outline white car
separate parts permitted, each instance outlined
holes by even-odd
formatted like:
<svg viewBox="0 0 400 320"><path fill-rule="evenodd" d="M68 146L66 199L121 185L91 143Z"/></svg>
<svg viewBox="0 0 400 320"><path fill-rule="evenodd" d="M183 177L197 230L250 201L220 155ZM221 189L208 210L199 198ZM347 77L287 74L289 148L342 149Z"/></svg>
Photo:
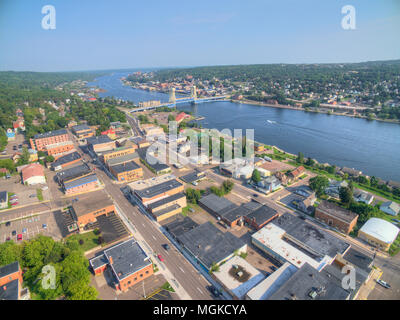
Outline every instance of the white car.
<svg viewBox="0 0 400 320"><path fill-rule="evenodd" d="M379 279L378 281L377 279L377 283L384 287L388 289L392 287L388 284L388 283L384 281Z"/></svg>

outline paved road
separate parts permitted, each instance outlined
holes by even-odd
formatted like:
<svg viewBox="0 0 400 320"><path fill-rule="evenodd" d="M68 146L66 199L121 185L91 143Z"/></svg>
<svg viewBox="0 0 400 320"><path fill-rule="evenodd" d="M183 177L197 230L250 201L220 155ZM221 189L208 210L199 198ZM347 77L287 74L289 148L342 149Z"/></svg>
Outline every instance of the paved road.
<svg viewBox="0 0 400 320"><path fill-rule="evenodd" d="M172 274L180 285L182 286L192 299L205 300L213 299L207 288L210 284L182 255L161 232L148 217L142 214L136 206L135 208L124 195L121 189L124 185L119 185L113 184L108 175L103 170L97 170L97 174L105 185L105 191L112 197L124 214L130 221L156 255L161 253L165 261L163 263ZM161 246L168 243L171 249L167 251Z"/></svg>

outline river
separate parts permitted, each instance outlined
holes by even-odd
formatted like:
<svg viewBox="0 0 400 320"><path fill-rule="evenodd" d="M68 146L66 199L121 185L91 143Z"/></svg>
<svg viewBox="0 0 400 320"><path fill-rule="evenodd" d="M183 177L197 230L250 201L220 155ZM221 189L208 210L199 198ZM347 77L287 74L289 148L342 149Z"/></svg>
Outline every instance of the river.
<svg viewBox="0 0 400 320"><path fill-rule="evenodd" d="M393 180L400 181L400 125L396 124L348 117L293 110L242 104L225 101L202 104L182 106L179 109L193 112L197 116L205 116L204 120L199 121L204 128L229 129L255 129L255 140L267 144L276 146L288 152L295 154L301 152L307 157L311 157L322 163L327 163L359 169L365 174L379 177L385 180ZM129 74L125 72L104 76L89 84L97 86L108 91L99 94L100 97L111 96L136 103L148 100L155 100L168 101L168 95L163 93L145 91L124 86L119 79Z"/></svg>

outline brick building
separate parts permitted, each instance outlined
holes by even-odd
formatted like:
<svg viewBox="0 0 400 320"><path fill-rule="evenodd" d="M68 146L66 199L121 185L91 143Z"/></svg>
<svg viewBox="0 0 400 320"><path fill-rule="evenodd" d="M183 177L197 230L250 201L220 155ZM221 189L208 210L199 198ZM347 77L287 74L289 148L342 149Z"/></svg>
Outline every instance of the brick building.
<svg viewBox="0 0 400 320"><path fill-rule="evenodd" d="M122 147L107 151L103 152L101 156L102 159L104 163L107 163L108 160L115 158L121 157L126 155L135 153L135 151L137 148L137 146L133 144L129 144Z"/></svg>
<svg viewBox="0 0 400 320"><path fill-rule="evenodd" d="M111 140L107 135L100 135L102 136L97 136L88 138L87 140L87 144L90 149L95 152L102 152L112 150L116 148L116 146L115 141Z"/></svg>
<svg viewBox="0 0 400 320"><path fill-rule="evenodd" d="M70 195L87 192L92 191L98 188L99 182L96 174L92 174L72 180L63 183L63 189L66 195Z"/></svg>
<svg viewBox="0 0 400 320"><path fill-rule="evenodd" d="M81 229L89 223L95 223L98 216L107 215L115 211L114 203L103 191L93 192L90 197L80 200L74 203L71 208L71 212L74 219L77 223Z"/></svg>
<svg viewBox="0 0 400 320"><path fill-rule="evenodd" d="M355 213L338 206L330 202L326 201L322 201L315 211L315 218L322 221L330 226L332 226L345 233L348 234L352 231L356 224L359 216Z"/></svg>
<svg viewBox="0 0 400 320"><path fill-rule="evenodd" d="M66 153L76 149L75 148L72 141L65 141L57 143L47 145L45 146L45 150L49 156L50 155L51 155L55 157L60 156L65 153Z"/></svg>
<svg viewBox="0 0 400 320"><path fill-rule="evenodd" d="M182 209L187 206L186 196L182 193L176 193L176 194L152 203L148 205L147 209L149 213L153 216L156 221L159 222L171 217L182 212Z"/></svg>
<svg viewBox="0 0 400 320"><path fill-rule="evenodd" d="M136 241L132 238L129 239L105 250L104 250L103 254L97 256L89 260L90 265L95 275L102 274L107 268L111 269L116 290L125 291L135 284L139 283L153 274L153 265L150 258Z"/></svg>
<svg viewBox="0 0 400 320"><path fill-rule="evenodd" d="M130 161L125 163L114 165L109 167L110 171L117 179L117 180L121 182L124 181L124 182L137 180L143 178L143 169L137 164L133 161Z"/></svg>
<svg viewBox="0 0 400 320"><path fill-rule="evenodd" d="M39 151L46 151L45 148L48 145L54 144L70 140L68 135L67 130L63 129L59 129L61 130L52 131L41 134L37 134L32 138L30 140L31 148L36 150Z"/></svg>
<svg viewBox="0 0 400 320"><path fill-rule="evenodd" d="M69 166L78 162L81 160L81 157L79 153L77 152L73 152L71 153L70 153L57 159L56 161L51 164L51 168L55 171L61 170L68 166Z"/></svg>
<svg viewBox="0 0 400 320"><path fill-rule="evenodd" d="M95 135L95 131L87 125L86 124L82 124L80 125L76 125L71 127L71 130L78 139L84 139L92 137Z"/></svg>
<svg viewBox="0 0 400 320"><path fill-rule="evenodd" d="M22 283L23 284L22 272L18 261L17 261L10 264L0 267L0 300L21 300Z"/></svg>

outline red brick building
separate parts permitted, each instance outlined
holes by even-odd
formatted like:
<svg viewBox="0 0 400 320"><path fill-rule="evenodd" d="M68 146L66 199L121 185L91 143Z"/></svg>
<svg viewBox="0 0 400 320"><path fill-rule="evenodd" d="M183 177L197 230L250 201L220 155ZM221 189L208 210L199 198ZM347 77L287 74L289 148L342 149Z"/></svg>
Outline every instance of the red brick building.
<svg viewBox="0 0 400 320"><path fill-rule="evenodd" d="M328 225L336 228L344 233L348 234L352 231L356 224L359 216L355 213L338 206L333 203L326 201L322 201L315 211L315 216L318 220L322 221Z"/></svg>
<svg viewBox="0 0 400 320"><path fill-rule="evenodd" d="M102 274L109 267L115 279L115 289L121 291L126 291L132 286L140 282L149 277L153 274L153 265L150 258L136 241L132 238L129 239L107 249L101 254L89 260L90 265L95 275Z"/></svg>
<svg viewBox="0 0 400 320"><path fill-rule="evenodd" d="M45 148L48 155L56 156L60 156L75 149L74 145L73 145L72 141L63 141L65 142L61 142L54 144L46 145L46 147Z"/></svg>
<svg viewBox="0 0 400 320"><path fill-rule="evenodd" d="M22 272L18 261L17 261L10 264L0 267L0 300L19 300L21 297L22 284L23 284Z"/></svg>
<svg viewBox="0 0 400 320"><path fill-rule="evenodd" d="M41 134L37 134L31 139L30 140L31 148L38 151L46 151L45 148L48 145L54 144L67 141L69 140L69 137L66 129L61 129L60 130L52 131Z"/></svg>

